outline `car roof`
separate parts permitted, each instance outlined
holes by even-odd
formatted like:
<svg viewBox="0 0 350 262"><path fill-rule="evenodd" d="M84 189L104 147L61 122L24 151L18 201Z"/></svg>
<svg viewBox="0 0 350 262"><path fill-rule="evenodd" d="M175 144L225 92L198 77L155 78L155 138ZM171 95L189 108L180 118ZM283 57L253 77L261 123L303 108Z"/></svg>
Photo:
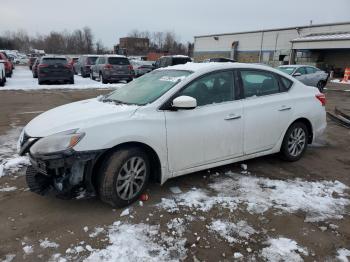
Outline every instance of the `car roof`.
<svg viewBox="0 0 350 262"><path fill-rule="evenodd" d="M38 59L43 58L43 59L46 58L51 58L49 59L53 58L57 58L62 59L62 58L67 59L67 57L62 55L46 55L41 57L37 57L35 58L40 58Z"/></svg>
<svg viewBox="0 0 350 262"><path fill-rule="evenodd" d="M286 65L278 66L281 68L294 67L294 68L305 67L315 67L311 65L303 65L299 64L297 65Z"/></svg>
<svg viewBox="0 0 350 262"><path fill-rule="evenodd" d="M105 55L101 55L104 57L116 57L123 58L127 58L127 57L123 55L118 55L114 54L108 55L109 54Z"/></svg>

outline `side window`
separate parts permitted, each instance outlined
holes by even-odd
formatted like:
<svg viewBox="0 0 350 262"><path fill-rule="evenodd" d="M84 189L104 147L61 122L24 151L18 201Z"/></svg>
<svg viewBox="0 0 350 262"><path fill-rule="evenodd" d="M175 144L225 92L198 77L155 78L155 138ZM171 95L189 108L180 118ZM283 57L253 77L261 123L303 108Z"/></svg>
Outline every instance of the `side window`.
<svg viewBox="0 0 350 262"><path fill-rule="evenodd" d="M271 94L279 93L280 88L279 87L279 82L276 76L273 74L269 72L264 71L248 70L242 70L241 75L245 97L258 96L270 95Z"/></svg>
<svg viewBox="0 0 350 262"><path fill-rule="evenodd" d="M307 72L305 68L306 67L299 67L301 68L297 69L296 73L301 73L299 74L303 75L307 74Z"/></svg>
<svg viewBox="0 0 350 262"><path fill-rule="evenodd" d="M179 96L183 95L190 96L197 99L197 106L202 106L217 103L225 102L234 100L234 89L233 91L234 84L233 71L227 71L221 72L213 73L198 79L193 82L178 94Z"/></svg>
<svg viewBox="0 0 350 262"><path fill-rule="evenodd" d="M95 63L97 66L99 64L100 58L97 58L96 62Z"/></svg>
<svg viewBox="0 0 350 262"><path fill-rule="evenodd" d="M312 67L308 67L306 68L307 74L312 74L316 72L316 69Z"/></svg>
<svg viewBox="0 0 350 262"><path fill-rule="evenodd" d="M288 91L291 87L293 84L294 83L290 80L284 77L280 76L281 81L283 85L281 92L282 91Z"/></svg>

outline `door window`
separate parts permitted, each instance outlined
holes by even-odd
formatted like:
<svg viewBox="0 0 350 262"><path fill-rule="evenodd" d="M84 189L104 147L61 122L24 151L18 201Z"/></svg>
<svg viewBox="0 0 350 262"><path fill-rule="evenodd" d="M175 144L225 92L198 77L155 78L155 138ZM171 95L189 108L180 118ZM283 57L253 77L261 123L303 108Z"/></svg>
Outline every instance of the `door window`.
<svg viewBox="0 0 350 262"><path fill-rule="evenodd" d="M305 68L306 67L299 67L301 68L297 69L296 73L301 73L299 74L303 75L307 74L307 72Z"/></svg>
<svg viewBox="0 0 350 262"><path fill-rule="evenodd" d="M213 73L196 80L179 93L179 96L186 95L195 98L198 106L202 106L210 104L219 103L230 101L234 100L234 88L233 71L226 71L222 72Z"/></svg>
<svg viewBox="0 0 350 262"><path fill-rule="evenodd" d="M257 96L261 96L279 93L280 89L279 82L277 78L274 74L264 71L250 70L242 70L241 75L245 97Z"/></svg>
<svg viewBox="0 0 350 262"><path fill-rule="evenodd" d="M312 74L316 72L316 69L312 67L306 67L307 74Z"/></svg>

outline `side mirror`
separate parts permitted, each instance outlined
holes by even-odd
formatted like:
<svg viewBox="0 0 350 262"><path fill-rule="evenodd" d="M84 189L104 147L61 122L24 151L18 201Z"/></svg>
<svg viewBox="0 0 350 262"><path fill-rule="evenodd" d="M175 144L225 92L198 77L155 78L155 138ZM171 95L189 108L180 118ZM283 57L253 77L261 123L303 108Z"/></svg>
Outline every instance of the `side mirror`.
<svg viewBox="0 0 350 262"><path fill-rule="evenodd" d="M180 96L176 98L175 98L172 103L172 107L176 109L193 109L197 107L197 101L195 98L188 96Z"/></svg>
<svg viewBox="0 0 350 262"><path fill-rule="evenodd" d="M301 76L301 73L297 72L293 74L294 77Z"/></svg>

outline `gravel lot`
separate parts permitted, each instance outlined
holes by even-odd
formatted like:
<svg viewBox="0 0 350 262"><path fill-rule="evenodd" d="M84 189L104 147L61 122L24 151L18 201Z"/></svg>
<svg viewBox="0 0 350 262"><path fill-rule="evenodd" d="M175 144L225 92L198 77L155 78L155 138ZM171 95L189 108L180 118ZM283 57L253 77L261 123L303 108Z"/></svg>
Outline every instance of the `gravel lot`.
<svg viewBox="0 0 350 262"><path fill-rule="evenodd" d="M309 148L306 154L300 161L293 163L282 162L277 156L269 156L185 176L169 180L165 185L151 184L148 190L150 200L143 202L138 202L126 209L116 210L96 199L59 200L53 197L42 197L28 191L25 183L24 168L17 164L27 160L16 162L15 150L17 138L22 127L31 119L42 112L59 105L100 95L111 91L110 87L101 89L65 90L0 90L0 165L3 169L3 175L0 179L0 258L6 261L173 261L181 260L190 261L336 261L350 256L350 131L329 121L325 136ZM327 88L328 109L333 111L334 105L350 111L350 92L343 92L340 85L331 83Z"/></svg>

